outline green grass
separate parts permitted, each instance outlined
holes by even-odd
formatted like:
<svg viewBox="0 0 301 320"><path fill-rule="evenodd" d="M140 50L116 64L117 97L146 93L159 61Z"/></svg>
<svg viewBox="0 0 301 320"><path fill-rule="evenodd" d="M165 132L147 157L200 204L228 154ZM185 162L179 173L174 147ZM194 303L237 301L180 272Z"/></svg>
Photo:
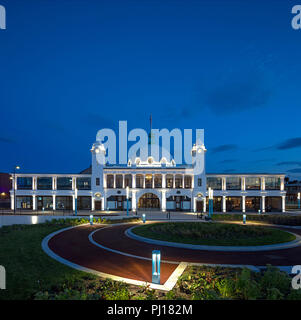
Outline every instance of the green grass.
<svg viewBox="0 0 301 320"><path fill-rule="evenodd" d="M181 223L157 223L140 226L132 229L132 232L140 236L158 240L181 243L199 245L239 246L248 246L274 244L292 241L297 238L292 234L281 230L257 226L238 225L232 224L183 222Z"/></svg>
<svg viewBox="0 0 301 320"><path fill-rule="evenodd" d="M88 219L61 219L54 220L48 223L33 225L21 225L5 226L0 229L0 265L4 266L6 270L6 284L7 290L0 290L0 299L33 299L35 294L40 291L44 291L50 288L54 288L60 283L64 283L67 287L76 282L97 279L93 275L75 270L64 265L54 260L44 253L41 247L41 243L44 237L57 230L73 225L88 223ZM121 221L126 222L138 220L127 219ZM114 220L115 224L122 220ZM102 222L113 223L108 220Z"/></svg>

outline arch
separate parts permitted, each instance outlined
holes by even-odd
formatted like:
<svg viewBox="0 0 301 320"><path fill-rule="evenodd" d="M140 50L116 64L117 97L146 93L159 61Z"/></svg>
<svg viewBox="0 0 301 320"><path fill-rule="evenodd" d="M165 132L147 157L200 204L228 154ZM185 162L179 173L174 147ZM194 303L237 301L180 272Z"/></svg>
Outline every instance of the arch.
<svg viewBox="0 0 301 320"><path fill-rule="evenodd" d="M146 192L141 195L138 201L138 208L141 209L160 209L160 200L158 196L154 193L148 193Z"/></svg>

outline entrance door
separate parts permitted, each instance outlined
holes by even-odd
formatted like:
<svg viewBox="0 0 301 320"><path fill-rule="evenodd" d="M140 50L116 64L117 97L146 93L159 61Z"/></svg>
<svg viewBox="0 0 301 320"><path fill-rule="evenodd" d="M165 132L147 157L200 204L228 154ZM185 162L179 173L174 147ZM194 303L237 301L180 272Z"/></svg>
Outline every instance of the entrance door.
<svg viewBox="0 0 301 320"><path fill-rule="evenodd" d="M95 203L95 210L101 210L102 208L102 204L101 200L96 200Z"/></svg>
<svg viewBox="0 0 301 320"><path fill-rule="evenodd" d="M197 201L196 204L196 209L198 212L202 212L203 210L203 202L201 201Z"/></svg>
<svg viewBox="0 0 301 320"><path fill-rule="evenodd" d="M123 210L123 196L118 196L117 199L117 210Z"/></svg>
<svg viewBox="0 0 301 320"><path fill-rule="evenodd" d="M138 202L138 208L151 209L159 209L160 207L160 201L158 197L155 194L151 193L147 193L140 197L140 198Z"/></svg>

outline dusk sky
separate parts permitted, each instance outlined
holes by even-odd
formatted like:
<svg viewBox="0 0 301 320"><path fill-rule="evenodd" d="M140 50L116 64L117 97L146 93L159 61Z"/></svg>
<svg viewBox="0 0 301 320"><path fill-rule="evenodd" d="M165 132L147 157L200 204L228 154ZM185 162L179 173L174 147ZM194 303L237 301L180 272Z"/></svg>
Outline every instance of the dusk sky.
<svg viewBox="0 0 301 320"><path fill-rule="evenodd" d="M7 30L0 30L0 84L1 104L0 153L0 172L11 172L15 164L21 165L21 172L42 173L77 173L89 166L91 161L90 149L100 128L118 128L118 120L127 120L129 129L138 128L149 129L149 114L153 116L153 128L193 128L204 128L207 152L206 167L208 173L231 172L251 172L284 173L301 177L301 134L300 130L301 110L301 30L294 30L291 25L293 7L298 1L278 0L270 1L182 0L138 1L62 0L0 0L0 4L5 6L7 15Z"/></svg>

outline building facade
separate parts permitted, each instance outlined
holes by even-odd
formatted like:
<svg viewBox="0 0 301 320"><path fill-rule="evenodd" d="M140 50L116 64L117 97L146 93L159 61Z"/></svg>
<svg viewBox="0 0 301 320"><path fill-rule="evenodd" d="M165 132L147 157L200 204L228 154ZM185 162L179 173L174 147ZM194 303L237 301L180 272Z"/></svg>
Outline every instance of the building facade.
<svg viewBox="0 0 301 320"><path fill-rule="evenodd" d="M17 210L76 210L82 210L101 211L126 210L128 197L129 208L134 212L141 210L159 210L163 212L170 210L201 212L206 212L208 207L208 188L213 189L213 206L215 212L256 212L260 209L262 212L279 211L285 212L285 202L286 192L284 188L284 174L206 174L205 165L205 146L199 142L195 144L191 152L194 165L188 166L177 165L174 160L168 161L164 158L156 162L153 157L149 156L145 159L135 158L129 160L127 165L111 165L105 164L105 147L96 141L91 148L92 161L91 172L80 174L27 174L17 173L11 192L11 209L14 209L14 202ZM198 163L203 165L202 170L194 170ZM16 193L16 201L13 200Z"/></svg>

